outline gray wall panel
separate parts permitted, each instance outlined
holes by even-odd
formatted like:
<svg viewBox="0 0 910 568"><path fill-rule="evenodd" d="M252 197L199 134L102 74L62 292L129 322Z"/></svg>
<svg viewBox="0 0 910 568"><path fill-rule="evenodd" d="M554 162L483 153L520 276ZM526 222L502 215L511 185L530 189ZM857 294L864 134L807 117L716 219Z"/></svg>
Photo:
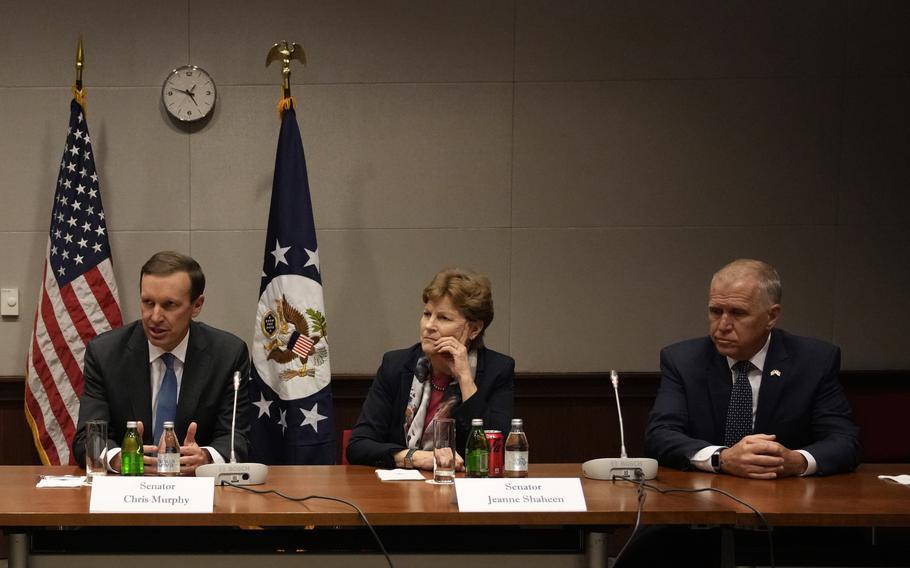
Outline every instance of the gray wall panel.
<svg viewBox="0 0 910 568"><path fill-rule="evenodd" d="M415 342L420 292L435 271L447 265L467 265L491 274L498 314L489 334L490 346L513 354L524 371L656 370L658 349L668 342L705 332L704 297L711 271L736 256L760 256L779 266L784 279L784 327L837 341L843 348L845 367L910 368L902 321L910 310L907 206L910 56L906 3L850 0L794 2L432 2L296 2L282 8L267 2L173 0L148 4L103 1L77 5L56 0L49 3L0 2L0 286L20 288L22 316L0 321L0 375L22 374L66 121L76 39L85 34L89 116L125 317L138 317L138 267L155 250L174 248L197 255L209 275L210 289L202 318L250 340L278 130L279 70L263 63L273 42L288 38L305 46L309 65L294 68L293 83L311 178L335 372L371 372L383 351ZM157 98L168 70L189 62L211 71L222 95L208 122L184 128L167 120Z"/></svg>

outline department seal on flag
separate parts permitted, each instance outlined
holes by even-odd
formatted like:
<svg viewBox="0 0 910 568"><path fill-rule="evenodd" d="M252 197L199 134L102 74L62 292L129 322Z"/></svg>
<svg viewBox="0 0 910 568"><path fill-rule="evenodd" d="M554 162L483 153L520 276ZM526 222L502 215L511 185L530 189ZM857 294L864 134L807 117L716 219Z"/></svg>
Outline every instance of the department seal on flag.
<svg viewBox="0 0 910 568"><path fill-rule="evenodd" d="M310 396L330 383L330 374L328 360L327 323L323 311L319 284L309 279L293 275L275 277L265 289L260 299L254 340L253 361L262 379L283 399L295 399Z"/></svg>

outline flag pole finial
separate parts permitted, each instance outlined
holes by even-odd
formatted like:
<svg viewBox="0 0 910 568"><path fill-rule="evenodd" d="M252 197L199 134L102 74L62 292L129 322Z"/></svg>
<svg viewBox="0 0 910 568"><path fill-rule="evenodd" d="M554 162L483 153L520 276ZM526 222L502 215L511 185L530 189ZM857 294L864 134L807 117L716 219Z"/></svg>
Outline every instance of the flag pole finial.
<svg viewBox="0 0 910 568"><path fill-rule="evenodd" d="M273 45L269 51L266 60L266 66L268 66L274 61L280 60L282 64L282 99L279 103L279 111L293 107L293 101L291 97L290 82L290 61L294 59L298 60L301 64L306 65L306 58L304 50L299 44L286 41L282 41Z"/></svg>
<svg viewBox="0 0 910 568"><path fill-rule="evenodd" d="M75 68L76 70L76 80L72 87L72 91L74 99L82 108L85 112L86 104L86 95L85 90L83 87L82 74L84 66L84 52L82 35L80 35L77 47Z"/></svg>
<svg viewBox="0 0 910 568"><path fill-rule="evenodd" d="M82 79L82 75L84 64L84 52L82 35L80 35L77 47L75 68L76 70L76 83L75 81L76 90L81 91L83 87Z"/></svg>

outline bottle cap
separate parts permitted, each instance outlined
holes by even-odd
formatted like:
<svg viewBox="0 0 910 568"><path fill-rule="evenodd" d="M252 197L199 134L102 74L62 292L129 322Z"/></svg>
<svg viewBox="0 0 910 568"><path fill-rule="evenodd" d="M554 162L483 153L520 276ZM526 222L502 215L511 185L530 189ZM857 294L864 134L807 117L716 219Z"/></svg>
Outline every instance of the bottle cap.
<svg viewBox="0 0 910 568"><path fill-rule="evenodd" d="M163 427L166 428L173 428L174 426L174 422L172 421L166 421L163 423Z"/></svg>
<svg viewBox="0 0 910 568"><path fill-rule="evenodd" d="M136 428L137 426L137 421L127 421L126 427L129 428Z"/></svg>
<svg viewBox="0 0 910 568"><path fill-rule="evenodd" d="M523 425L523 419L517 418L513 418L511 421L511 425L513 428L516 427L522 427Z"/></svg>
<svg viewBox="0 0 910 568"><path fill-rule="evenodd" d="M483 419L479 418L472 419L472 427L482 427L483 425Z"/></svg>

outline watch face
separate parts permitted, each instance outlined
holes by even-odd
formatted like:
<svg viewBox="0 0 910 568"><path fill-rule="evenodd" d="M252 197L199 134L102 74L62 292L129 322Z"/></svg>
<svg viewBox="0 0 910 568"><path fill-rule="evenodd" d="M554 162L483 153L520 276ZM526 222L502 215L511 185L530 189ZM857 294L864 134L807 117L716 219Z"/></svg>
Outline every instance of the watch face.
<svg viewBox="0 0 910 568"><path fill-rule="evenodd" d="M210 114L214 107L216 99L216 90L213 80L205 70L195 66L184 66L173 70L165 80L162 90L162 101L169 114L181 121L187 122L199 120Z"/></svg>

